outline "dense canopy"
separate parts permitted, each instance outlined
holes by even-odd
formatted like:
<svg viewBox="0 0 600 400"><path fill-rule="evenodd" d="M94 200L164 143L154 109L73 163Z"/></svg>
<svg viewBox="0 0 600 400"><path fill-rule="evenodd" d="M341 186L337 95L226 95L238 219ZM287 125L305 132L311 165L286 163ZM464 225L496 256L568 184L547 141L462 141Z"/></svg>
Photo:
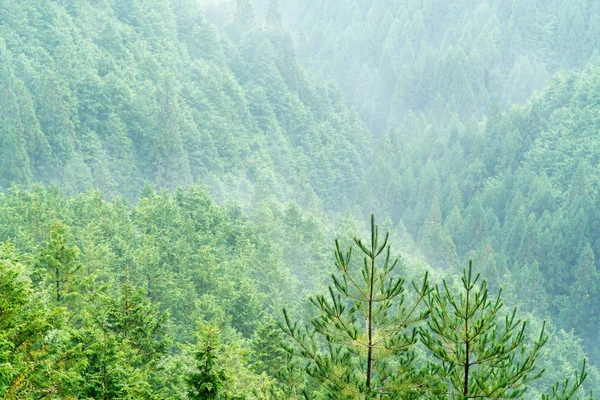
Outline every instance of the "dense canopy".
<svg viewBox="0 0 600 400"><path fill-rule="evenodd" d="M3 0L0 9L0 397L11 399L438 399L503 398L573 399L600 393L600 344L600 278L596 260L600 247L600 6L593 0L441 1L339 0Z"/></svg>

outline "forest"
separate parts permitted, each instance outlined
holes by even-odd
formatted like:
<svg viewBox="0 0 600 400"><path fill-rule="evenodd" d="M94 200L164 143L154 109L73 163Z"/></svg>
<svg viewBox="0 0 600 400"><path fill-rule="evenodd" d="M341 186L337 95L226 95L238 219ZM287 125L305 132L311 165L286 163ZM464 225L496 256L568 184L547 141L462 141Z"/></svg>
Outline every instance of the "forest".
<svg viewBox="0 0 600 400"><path fill-rule="evenodd" d="M376 399L594 399L600 391L600 279L596 259L600 247L600 155L600 91L600 3L592 0L459 0L455 1L325 0L1 0L0 9L0 399L206 399L225 400Z"/></svg>

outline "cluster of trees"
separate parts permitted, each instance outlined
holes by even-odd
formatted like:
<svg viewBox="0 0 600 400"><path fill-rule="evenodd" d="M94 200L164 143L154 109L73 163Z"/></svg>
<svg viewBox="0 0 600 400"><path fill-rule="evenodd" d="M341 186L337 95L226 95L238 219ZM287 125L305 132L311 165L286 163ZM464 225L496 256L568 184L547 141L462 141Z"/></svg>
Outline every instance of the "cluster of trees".
<svg viewBox="0 0 600 400"><path fill-rule="evenodd" d="M558 326L577 331L594 363L600 362L596 332L600 323L596 310L600 297L596 258L600 251L598 211L599 194L598 125L600 8L595 1L556 0L550 3L531 0L513 1L408 2L401 5L385 0L326 1L324 5L310 1L256 0L252 4L268 16L278 9L285 25L293 32L302 63L334 79L378 139L372 165L364 178L355 215L365 215L375 209L379 215L391 215L392 225L400 232L407 231L431 264L459 271L470 257L483 267L492 287L512 288L507 295L536 315L549 315Z"/></svg>
<svg viewBox="0 0 600 400"><path fill-rule="evenodd" d="M527 391L529 383L540 378L544 371L536 365L542 348L547 342L544 323L538 336L529 347L525 345L526 322L516 319L516 308L511 312L504 312L500 293L494 298L489 295L486 280L480 281L481 275L473 273L472 264L461 274L460 283L443 281L442 285L431 286L426 272L420 284L412 283L412 293L405 288L407 282L393 270L400 265L398 258L392 260L388 233L382 240L372 215L370 242L354 239L364 261L352 262L352 247L345 253L336 240L336 266L339 274L332 275L333 283L327 296L318 295L310 299L318 311L308 326L300 327L285 313L284 331L296 344L287 351L305 360L303 368L328 399L404 399L435 398L469 399L480 398L493 399L522 398ZM532 398L553 399L572 399L586 378L585 359L582 368L570 385L568 379L553 386L550 394L533 393ZM309 385L306 398L313 398Z"/></svg>
<svg viewBox="0 0 600 400"><path fill-rule="evenodd" d="M0 110L0 188L7 189L12 183L27 184L33 182L56 183L72 194L93 187L108 195L135 199L146 179L173 190L202 180L221 199L242 198L251 201L255 186L274 189L270 195L280 199L317 195L331 208L343 206L345 197L353 194L364 160L358 155L370 136L356 114L348 108L339 89L322 81L298 65L290 37L282 30L253 23L253 15L240 3L230 19L218 26L206 19L196 0L61 1L45 0L33 2L8 1L0 4L0 88L3 94Z"/></svg>
<svg viewBox="0 0 600 400"><path fill-rule="evenodd" d="M8 195L0 195L0 316L0 397L13 399L70 398L185 399L189 390L203 391L196 365L210 364L217 357L218 376L228 377L223 389L228 398L246 398L251 391L268 388L274 379L268 372L285 359L277 360L277 345L269 340L270 335L280 334L273 320L284 304L299 310L306 292L320 286L326 273L329 258L323 247L325 231L313 216L304 215L293 203L285 208L266 202L251 220L236 206L219 208L199 186L178 193L158 192L148 185L134 208L121 200L105 202L98 192L88 192L69 198L52 189L37 187L28 192L14 187ZM289 257L300 259L294 266ZM295 249L304 247L305 254Z"/></svg>
<svg viewBox="0 0 600 400"><path fill-rule="evenodd" d="M9 0L0 2L0 243L0 395L10 398L178 398L417 397L522 396L538 396L570 397L586 374L588 387L600 388L598 342L600 278L596 256L600 251L600 174L596 133L600 130L600 69L597 64L600 9L594 0L516 1L405 2L401 5L385 0L327 1L247 0L198 2L194 0L48 0L32 2ZM352 216L368 215L373 210L384 216L390 239L411 257L396 266L381 243L354 243L368 260L357 275L342 247L364 230ZM525 312L530 332L494 300L503 286L502 301ZM592 364L573 381L550 388L566 376L574 376L587 352ZM481 268L486 284L468 270L456 280L470 258ZM328 297L319 294L335 262L338 268ZM327 242L335 232L343 237L333 259ZM412 293L402 276L422 282ZM34 186L34 182L60 185L61 191ZM288 308L281 332L277 324L283 306ZM464 320L474 306L475 325ZM338 82L328 83L306 67ZM522 358L507 350L525 348ZM422 281L421 271L429 268L430 278ZM451 332L464 326L463 337Z"/></svg>
<svg viewBox="0 0 600 400"><path fill-rule="evenodd" d="M280 6L284 22L294 35L302 61L312 68L333 79L340 85L367 125L378 133L386 128L395 127L409 111L426 114L428 121L447 126L448 114L456 113L465 124L473 117L479 119L485 115L494 100L503 106L526 101L535 90L542 89L556 71L572 68L580 68L600 55L600 6L593 0L553 0L549 2L536 0L502 1L488 0L436 1L399 3L388 0L329 0L322 4L307 0L252 0L258 9L267 10Z"/></svg>
<svg viewBox="0 0 600 400"><path fill-rule="evenodd" d="M412 114L406 117L401 128L384 133L381 138L379 158L368 174L367 182L379 182L374 188L365 186L363 193L381 213L389 211L395 224L412 235L431 264L457 270L471 257L483 267L492 287L510 287L513 300L537 315L549 315L557 325L567 330L574 329L583 340L593 362L598 362L600 348L595 337L599 321L597 312L599 279L596 256L600 250L598 237L599 215L595 206L599 201L596 141L599 88L597 67L591 66L581 72L562 75L554 79L550 86L526 105L492 113L483 123L462 125L457 119L450 130L439 129Z"/></svg>
<svg viewBox="0 0 600 400"><path fill-rule="evenodd" d="M303 299L311 278L303 276L301 286L295 272L282 266L282 255L271 245L270 235L299 239L318 258L321 239L310 217L302 217L293 205L281 211L267 223L251 221L236 208L227 209L216 206L198 187L172 195L146 188L137 207L130 207L120 201L105 202L94 191L68 199L55 191L38 188L29 192L16 189L0 198L0 239L5 240L0 250L0 395L6 398L202 399L399 398L455 398L541 396L540 387L548 392L547 398L570 399L581 392L583 379L596 388L600 377L595 367L581 371L574 354L584 354L574 338L560 338L565 332L554 332L549 342L543 324L530 320L543 331L533 337L513 312L503 312L501 298L489 296L486 283L469 268L461 284L452 278L439 287L430 283L427 276L411 290L402 275L414 266L392 259L388 236L380 237L374 224L370 242L355 241L366 262L359 263L337 243L334 262L337 271L327 296L316 295L310 299L317 311L312 313ZM323 275L334 268L322 266L312 274L313 293L322 292ZM538 379L546 367L551 374L527 390L527 384ZM547 381L573 374L571 381L553 385ZM285 231L264 232L275 219ZM570 346L568 355L558 354ZM290 315L301 315L295 323ZM282 316L279 308L289 306Z"/></svg>

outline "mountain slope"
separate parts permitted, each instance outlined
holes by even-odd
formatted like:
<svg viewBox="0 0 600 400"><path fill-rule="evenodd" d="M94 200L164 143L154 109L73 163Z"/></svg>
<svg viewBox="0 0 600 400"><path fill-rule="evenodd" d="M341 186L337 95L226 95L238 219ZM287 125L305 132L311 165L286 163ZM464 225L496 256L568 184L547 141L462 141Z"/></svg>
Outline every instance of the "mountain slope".
<svg viewBox="0 0 600 400"><path fill-rule="evenodd" d="M378 132L397 125L408 112L426 115L429 120L445 126L453 112L465 123L472 117L482 118L494 100L503 106L525 102L534 91L542 89L556 71L585 66L586 62L600 54L600 7L597 2L589 0L555 0L551 1L527 0L511 1L480 0L412 2L398 2L387 0L328 0L324 4L303 0L279 0L284 23L295 35L303 62L338 83L369 127ZM254 4L265 13L278 2L272 0L254 0Z"/></svg>
<svg viewBox="0 0 600 400"><path fill-rule="evenodd" d="M525 105L491 113L482 123L462 125L456 120L448 132L438 131L423 118L406 118L401 128L385 134L380 139L378 159L368 173L366 182L378 182L375 186L365 184L363 191L367 203L383 214L389 212L396 223L406 227L420 245L431 264L446 268L459 268L471 256L482 266L493 285L512 291L522 307L539 315L550 315L560 327L574 330L582 337L595 363L600 355L595 336L599 316L595 310L600 298L600 279L596 257L600 252L600 220L596 205L600 202L600 174L598 170L598 101L600 69L591 65L585 71L560 75L541 93Z"/></svg>
<svg viewBox="0 0 600 400"><path fill-rule="evenodd" d="M347 108L338 89L323 83L297 65L292 44L283 31L239 24L237 19L220 29L207 21L196 2L183 0L165 1L138 0L106 2L72 1L68 2L46 0L39 2L3 2L0 6L0 66L3 94L2 162L0 166L0 186L37 181L60 184L72 193L94 186L109 194L135 198L145 179L171 189L198 181L207 183L223 198L227 194L251 200L254 183L277 189L273 192L281 200L299 193L316 191L328 207L337 204L346 196L351 197L356 186L363 161L359 152L365 148L369 135L355 114Z"/></svg>

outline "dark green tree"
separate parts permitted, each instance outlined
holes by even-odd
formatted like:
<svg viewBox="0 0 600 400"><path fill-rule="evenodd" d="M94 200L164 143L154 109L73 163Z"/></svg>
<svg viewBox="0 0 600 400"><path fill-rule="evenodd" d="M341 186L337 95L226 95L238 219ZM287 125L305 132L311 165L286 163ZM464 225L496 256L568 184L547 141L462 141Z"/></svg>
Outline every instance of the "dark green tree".
<svg viewBox="0 0 600 400"><path fill-rule="evenodd" d="M216 329L211 327L206 332L199 345L199 349L195 355L197 371L189 375L187 380L188 386L188 395L190 399L199 400L222 400L226 399L224 392L225 381L227 380L225 369L218 359L218 353L220 346L220 340L219 333Z"/></svg>

